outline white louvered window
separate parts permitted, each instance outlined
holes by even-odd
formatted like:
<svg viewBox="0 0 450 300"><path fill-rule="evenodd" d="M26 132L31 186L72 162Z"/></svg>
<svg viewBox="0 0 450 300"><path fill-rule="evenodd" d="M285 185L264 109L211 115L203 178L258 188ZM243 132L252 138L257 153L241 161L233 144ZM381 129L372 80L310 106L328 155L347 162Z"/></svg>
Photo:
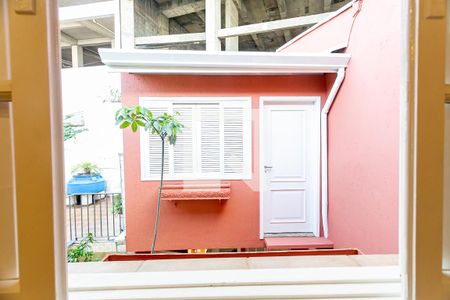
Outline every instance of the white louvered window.
<svg viewBox="0 0 450 300"><path fill-rule="evenodd" d="M164 167L165 179L172 180L219 179L251 179L251 99L247 97L232 97L222 98L202 97L154 98L140 98L140 104L148 108L156 115L167 112L173 115L176 111L180 114L177 118L185 127L180 135L178 135L175 147L166 143ZM161 164L161 139L141 129L141 180L158 180L160 176Z"/></svg>

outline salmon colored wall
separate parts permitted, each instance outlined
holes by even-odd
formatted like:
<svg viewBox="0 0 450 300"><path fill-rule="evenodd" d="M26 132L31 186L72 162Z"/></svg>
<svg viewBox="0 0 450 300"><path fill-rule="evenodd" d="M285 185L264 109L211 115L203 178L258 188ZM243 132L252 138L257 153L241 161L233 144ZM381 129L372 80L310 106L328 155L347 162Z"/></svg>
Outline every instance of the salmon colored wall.
<svg viewBox="0 0 450 300"><path fill-rule="evenodd" d="M258 136L258 116L259 96L320 95L323 99L326 88L324 76L319 75L311 76L200 76L178 75L144 75L122 74L122 99L124 105L134 105L138 103L138 98L144 96L251 96L253 110L253 147L252 180L244 181L231 181L231 199L220 203L216 201L178 201L176 205L167 201L162 203L159 234L156 249L210 248L263 247L263 243L259 238L259 197ZM153 232L158 182L152 181L141 182L140 177L140 165L139 134L133 134L128 129L124 131L124 162L127 222L127 251L149 251Z"/></svg>
<svg viewBox="0 0 450 300"><path fill-rule="evenodd" d="M352 21L353 20L352 15L356 12L357 6L349 8L338 16L329 20L316 29L300 38L297 42L294 37L293 43L286 47L281 47L279 52L290 52L294 53L303 52L307 53L316 52L327 52L336 49L336 46L346 45L348 41L348 36L351 29ZM334 34L330 34L331 31Z"/></svg>
<svg viewBox="0 0 450 300"><path fill-rule="evenodd" d="M352 57L348 66L345 79L329 115L329 221L330 237L337 247L356 247L366 253L398 253L398 189L400 86L400 25L401 1L381 0L364 0L360 14L356 18L347 51ZM314 44L321 45L327 36L336 36L341 29L337 24L348 24L353 17L355 10L350 9L335 19L318 28L286 49L292 52L308 52Z"/></svg>

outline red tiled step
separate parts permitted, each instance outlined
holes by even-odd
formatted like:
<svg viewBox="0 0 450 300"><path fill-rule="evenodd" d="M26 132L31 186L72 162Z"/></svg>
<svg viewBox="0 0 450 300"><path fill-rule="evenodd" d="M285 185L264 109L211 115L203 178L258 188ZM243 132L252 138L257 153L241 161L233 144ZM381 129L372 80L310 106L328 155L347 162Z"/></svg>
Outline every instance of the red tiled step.
<svg viewBox="0 0 450 300"><path fill-rule="evenodd" d="M330 240L323 237L269 237L264 239L267 250L284 249L291 249L289 250L298 249L331 249L334 247L334 243Z"/></svg>

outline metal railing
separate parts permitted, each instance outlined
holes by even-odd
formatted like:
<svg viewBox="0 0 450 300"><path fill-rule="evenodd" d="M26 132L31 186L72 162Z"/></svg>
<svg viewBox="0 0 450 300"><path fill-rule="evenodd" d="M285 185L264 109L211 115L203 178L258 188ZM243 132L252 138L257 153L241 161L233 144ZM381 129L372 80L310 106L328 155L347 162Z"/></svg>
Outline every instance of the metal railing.
<svg viewBox="0 0 450 300"><path fill-rule="evenodd" d="M120 201L117 195L122 195L119 193L100 193L96 194L72 195L66 197L66 218L67 242L69 245L86 237L91 232L96 240L111 240L119 235L125 228L124 210L122 205L116 204L115 206L115 202Z"/></svg>

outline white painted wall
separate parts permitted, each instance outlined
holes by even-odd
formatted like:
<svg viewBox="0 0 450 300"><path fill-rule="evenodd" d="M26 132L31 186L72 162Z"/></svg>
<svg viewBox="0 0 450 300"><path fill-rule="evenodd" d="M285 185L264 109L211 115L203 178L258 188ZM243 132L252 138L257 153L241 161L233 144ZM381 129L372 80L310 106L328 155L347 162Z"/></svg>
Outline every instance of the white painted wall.
<svg viewBox="0 0 450 300"><path fill-rule="evenodd" d="M115 112L122 105L118 103L103 102L105 97L109 94L110 89L120 89L120 73L108 73L104 66L98 67L71 68L62 70L62 87L63 109L64 115L83 111L85 126L88 130L78 135L75 140L70 140L65 142L65 170L66 182L70 179L71 175L70 173L73 166L84 161L89 161L97 164L102 170L102 174L108 182L108 191L112 191L116 192L120 191L120 176L119 153L122 153L122 132L115 124L114 116Z"/></svg>

